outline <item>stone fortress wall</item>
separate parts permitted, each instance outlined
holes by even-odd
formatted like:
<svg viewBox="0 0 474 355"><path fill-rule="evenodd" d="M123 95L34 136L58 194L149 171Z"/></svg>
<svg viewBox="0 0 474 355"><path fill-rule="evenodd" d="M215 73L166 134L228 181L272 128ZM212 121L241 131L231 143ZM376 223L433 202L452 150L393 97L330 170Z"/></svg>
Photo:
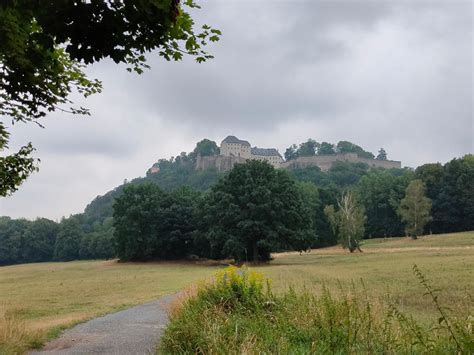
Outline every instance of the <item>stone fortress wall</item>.
<svg viewBox="0 0 474 355"><path fill-rule="evenodd" d="M199 156L197 157L195 169L198 170L216 169L217 171L222 172L232 170L235 164L244 163L247 159L242 157L230 156L216 155L218 156Z"/></svg>
<svg viewBox="0 0 474 355"><path fill-rule="evenodd" d="M233 136L228 136L221 142L221 154L217 156L199 156L198 155L195 170L215 169L220 172L230 171L235 164L242 163L249 159L265 160L277 168L291 169L315 166L319 167L323 171L328 171L335 162L340 161L354 163L364 163L372 167L378 167L387 169L396 168L401 168L401 161L371 159L359 157L356 153L341 153L332 155L310 156L299 157L294 160L284 161L278 151L274 148L251 148L250 143L239 139Z"/></svg>
<svg viewBox="0 0 474 355"><path fill-rule="evenodd" d="M280 168L303 168L311 166L317 166L323 171L328 171L336 161L341 161L355 163L364 163L372 167L378 167L387 169L396 168L401 168L401 161L382 160L363 158L359 157L356 153L341 153L333 155L309 156L299 157L297 159L286 161L280 164Z"/></svg>

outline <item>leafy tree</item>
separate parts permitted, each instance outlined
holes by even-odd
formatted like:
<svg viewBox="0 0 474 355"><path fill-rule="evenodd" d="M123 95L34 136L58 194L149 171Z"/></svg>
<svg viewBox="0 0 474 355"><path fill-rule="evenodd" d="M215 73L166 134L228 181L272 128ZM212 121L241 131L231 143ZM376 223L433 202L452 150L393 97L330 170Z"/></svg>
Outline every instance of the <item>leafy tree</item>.
<svg viewBox="0 0 474 355"><path fill-rule="evenodd" d="M153 174L149 173L144 181L155 183L165 190L168 191L184 186L188 186L203 191L208 190L213 185L214 185L222 174L215 169L201 170L197 171L193 162L189 160L189 161L170 159L171 160L160 159L158 165L160 170L159 173ZM131 183L141 183L139 179Z"/></svg>
<svg viewBox="0 0 474 355"><path fill-rule="evenodd" d="M58 232L58 224L53 221L47 219L41 218L34 221L30 221L23 219L12 219L8 217L0 217L0 265L47 261L53 260L53 256L57 232Z"/></svg>
<svg viewBox="0 0 474 355"><path fill-rule="evenodd" d="M319 143L312 139L309 139L305 142L300 144L297 153L298 156L315 156L319 148Z"/></svg>
<svg viewBox="0 0 474 355"><path fill-rule="evenodd" d="M335 161L327 172L323 172L319 167L311 166L300 168L290 169L291 174L299 181L310 181L319 187L327 187L331 185L335 185L338 187L345 187L355 185L361 178L361 177L367 174L369 170L369 165L362 163L355 163L340 161Z"/></svg>
<svg viewBox="0 0 474 355"><path fill-rule="evenodd" d="M131 185L126 187L122 195L116 199L114 206L114 216L115 240L118 257L122 260L176 259L183 258L190 253L193 232L195 228L193 222L194 206L199 194L187 188L180 189L167 194L157 186L149 183L140 185Z"/></svg>
<svg viewBox="0 0 474 355"><path fill-rule="evenodd" d="M171 0L120 1L110 0L102 1L64 0L38 1L14 0L0 2L0 116L8 116L15 122L35 122L49 112L60 110L76 114L90 114L84 107L66 107L73 104L69 98L71 92L76 91L86 96L102 91L101 81L88 79L83 71L84 65L110 58L117 63L126 63L129 71L140 73L147 67L145 53L155 50L166 60L181 60L184 54L194 56L199 63L213 57L203 50L207 42L219 40L220 31L204 25L199 33L194 31L194 23L188 12L184 11L179 1ZM1 180L0 191L3 196L14 191L27 176L34 171L30 156L33 150L31 144L27 144L16 154L8 156L5 161L0 161L0 168L10 176ZM0 124L0 151L6 148L8 141L5 125ZM199 7L191 0L186 0L185 5L192 8Z"/></svg>
<svg viewBox="0 0 474 355"><path fill-rule="evenodd" d="M192 247L193 245L193 238L196 227L194 218L195 212L195 207L200 197L200 193L188 187L183 187L174 191L169 194L168 198L162 206L160 217L159 232L160 237L158 243L157 257L164 259L182 259L193 253Z"/></svg>
<svg viewBox="0 0 474 355"><path fill-rule="evenodd" d="M25 146L24 146L17 152L10 155L0 156L0 197L4 197L10 195L17 190L21 184L29 175L37 170L35 159L31 157L34 149L31 143ZM8 148L9 133L6 130L2 123L0 121L0 152ZM0 111L1 109L1 100L0 102Z"/></svg>
<svg viewBox="0 0 474 355"><path fill-rule="evenodd" d="M211 247L211 256L215 258L228 257L233 257L237 260L251 259L255 262L268 260L272 250L289 249L306 250L314 240L314 236L309 228L311 218L305 214L301 198L294 182L286 171L274 169L271 165L265 162L251 160L243 164L236 165L232 171L221 179L212 189L208 196L205 210L203 214L205 219L203 223L207 228L206 233Z"/></svg>
<svg viewBox="0 0 474 355"><path fill-rule="evenodd" d="M284 156L286 161L296 159L299 155L298 146L295 144L292 145L285 150Z"/></svg>
<svg viewBox="0 0 474 355"><path fill-rule="evenodd" d="M412 177L412 173L407 172L403 175L399 176L394 176L389 170L374 169L360 179L356 187L358 199L363 206L367 215L366 228L365 227L367 237L396 236L403 234L403 225L398 214L398 210L401 199L405 196L405 191Z"/></svg>
<svg viewBox="0 0 474 355"><path fill-rule="evenodd" d="M328 218L324 210L325 206L330 205L336 205L338 197L341 195L341 189L335 185L333 184L326 187L318 189L320 198L320 210L318 214L317 224L318 238L316 247L324 247L336 245L338 243L337 236L333 232Z"/></svg>
<svg viewBox="0 0 474 355"><path fill-rule="evenodd" d="M313 242L311 247L316 247L320 246L327 230L327 222L323 210L319 190L312 182L299 182L297 185L301 198L304 211L304 215L310 216L306 226L312 235L311 239Z"/></svg>
<svg viewBox="0 0 474 355"><path fill-rule="evenodd" d="M122 260L149 260L155 257L156 246L158 237L158 227L160 212L160 205L165 198L165 194L157 185L149 184L135 185L126 186L122 195L115 200L113 216L114 220L115 234L115 239L117 256Z"/></svg>
<svg viewBox="0 0 474 355"><path fill-rule="evenodd" d="M443 165L439 163L428 163L430 164L425 164L418 167L415 169L416 178L422 180L425 185L428 198L433 198L439 194L440 192L443 181L444 173Z"/></svg>
<svg viewBox="0 0 474 355"><path fill-rule="evenodd" d="M81 240L79 254L79 259L109 259L115 257L114 238L113 217L108 217L101 223L97 221L94 224L91 231L83 236Z"/></svg>
<svg viewBox="0 0 474 355"><path fill-rule="evenodd" d="M417 237L423 233L425 225L431 220L430 209L431 211L431 200L425 196L426 188L421 180L416 179L411 181L406 190L405 198L401 200L399 211L400 216L406 225L405 229L407 234L411 236L413 239L417 239Z"/></svg>
<svg viewBox="0 0 474 355"><path fill-rule="evenodd" d="M366 218L364 211L357 203L352 192L347 192L342 195L338 201L338 210L336 211L333 204L325 207L324 211L330 223L333 233L338 236L338 240L345 250L347 248L351 253L357 250L361 251L360 246L360 241L364 235L364 226Z"/></svg>
<svg viewBox="0 0 474 355"><path fill-rule="evenodd" d="M113 217L109 217L105 219L96 232L96 236L94 245L95 249L95 258L100 259L110 259L116 257L115 250L115 245L113 221Z"/></svg>
<svg viewBox="0 0 474 355"><path fill-rule="evenodd" d="M79 253L78 259L94 259L94 242L95 232L91 233L84 234L80 242Z"/></svg>
<svg viewBox="0 0 474 355"><path fill-rule="evenodd" d="M215 142L208 139L204 139L199 142L196 145L195 149L189 155L192 161L195 161L197 156L212 156L219 155L220 149Z"/></svg>
<svg viewBox="0 0 474 355"><path fill-rule="evenodd" d="M368 173L369 169L369 165L362 163L353 163L341 161L335 161L332 165L327 174L327 180L341 187L346 187L354 185L364 176Z"/></svg>
<svg viewBox="0 0 474 355"><path fill-rule="evenodd" d="M337 144L336 148L337 152L342 153L356 153L359 157L363 158L372 159L374 158L374 155L370 152L366 151L361 147L351 142L347 141L339 141Z"/></svg>
<svg viewBox="0 0 474 355"><path fill-rule="evenodd" d="M21 251L22 243L22 236L23 232L28 226L29 222L23 219L17 220L13 220L8 217L0 217L0 265L5 265L19 263L22 261Z"/></svg>
<svg viewBox="0 0 474 355"><path fill-rule="evenodd" d="M318 155L333 155L336 153L333 144L326 142L322 142L319 147L318 151Z"/></svg>
<svg viewBox="0 0 474 355"><path fill-rule="evenodd" d="M59 231L56 240L54 255L54 260L64 261L68 261L75 260L79 258L80 243L84 235L84 233L81 227L78 217L73 216L62 220L59 226Z"/></svg>
<svg viewBox="0 0 474 355"><path fill-rule="evenodd" d="M59 225L55 222L44 218L40 218L28 224L22 235L22 247L21 251L22 257L22 262L41 262L53 260L55 244L59 229Z"/></svg>
<svg viewBox="0 0 474 355"><path fill-rule="evenodd" d="M378 154L376 158L378 160L387 160L387 154L385 150L383 149L385 148L380 148L380 151L379 149Z"/></svg>
<svg viewBox="0 0 474 355"><path fill-rule="evenodd" d="M443 188L445 171L443 165L439 163L431 163L429 164L425 164L416 168L415 173L416 178L422 180L425 185L427 197L431 199L432 203L432 210L431 208L432 219L426 226L427 230L437 233L441 233L447 230L445 224L446 220L444 217L446 213L450 213L439 202L440 193Z"/></svg>
<svg viewBox="0 0 474 355"><path fill-rule="evenodd" d="M111 259L116 256L115 249L115 245L114 228L108 228L98 232L94 233L93 243L94 247L94 259Z"/></svg>
<svg viewBox="0 0 474 355"><path fill-rule="evenodd" d="M433 211L434 225L441 229L436 232L454 232L474 229L474 155L470 154L458 159L454 159L447 163L443 168L443 175L437 196L433 196Z"/></svg>
<svg viewBox="0 0 474 355"><path fill-rule="evenodd" d="M316 186L321 187L329 185L332 182L328 178L328 173L322 172L320 168L316 166L309 166L304 168L295 168L290 170L290 173L294 176L296 180L300 181L311 182L315 184Z"/></svg>

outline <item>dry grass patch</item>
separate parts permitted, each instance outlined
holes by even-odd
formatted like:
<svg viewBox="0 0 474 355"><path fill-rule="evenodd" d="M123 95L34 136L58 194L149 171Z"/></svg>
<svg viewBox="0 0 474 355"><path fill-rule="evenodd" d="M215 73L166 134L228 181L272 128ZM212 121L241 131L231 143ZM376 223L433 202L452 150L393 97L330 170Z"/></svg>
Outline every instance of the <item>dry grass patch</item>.
<svg viewBox="0 0 474 355"><path fill-rule="evenodd" d="M275 254L275 260L269 265L254 268L273 280L275 292L284 292L291 286L297 289L307 289L317 294L321 294L323 285L333 292L337 292L341 285L349 289L353 283L357 285L363 280L369 293L375 298L383 298L389 293L403 311L407 311L422 321L432 321L435 315L431 302L426 297L420 296L420 289L411 271L415 262L426 273L431 282L443 291L440 297L444 303L454 308L464 307L462 311L474 315L474 303L468 296L474 294L474 279L471 274L474 269L474 232L453 234L429 236L414 240L408 238L380 239L367 240L362 248L365 252L351 254L339 247L335 247L313 250L309 253L287 253Z"/></svg>
<svg viewBox="0 0 474 355"><path fill-rule="evenodd" d="M212 274L217 268L186 263L162 263L146 264L120 263L108 261L78 261L63 263L44 263L9 266L0 268L0 303L4 308L9 321L0 321L0 333L10 334L0 339L0 353L20 353L58 334L61 329L92 318L140 304L180 290L195 282Z"/></svg>
<svg viewBox="0 0 474 355"><path fill-rule="evenodd" d="M195 263L118 263L114 261L76 261L78 262L32 264L0 267L0 304L4 308L0 321L0 352L21 352L59 333L60 329L82 321L139 304L179 291L200 280L207 279L222 267L222 263L199 265ZM434 285L444 290L440 297L443 304L459 307L464 314L473 314L473 301L467 296L474 293L474 280L471 273L474 268L474 232L424 237L415 241L405 238L369 240L363 247L364 253L350 254L339 247L315 250L308 254L288 253L278 254L270 264L253 268L271 279L276 293L283 293L292 285L297 291L305 288L313 294L322 295L322 284L332 292L338 292L340 285L348 289L354 282L357 286L363 278L368 293L375 298L381 298L390 293L401 309L413 315L422 321L431 321L435 314L432 303L425 298L411 272L413 264L417 263ZM191 288L184 292L181 301L171 306L177 309L195 291ZM254 341L248 338L248 345Z"/></svg>
<svg viewBox="0 0 474 355"><path fill-rule="evenodd" d="M26 348L31 348L39 346L41 343L41 332L33 329L29 328L25 321L22 320L15 316L13 312L5 307L0 306L0 353L17 353L21 352Z"/></svg>

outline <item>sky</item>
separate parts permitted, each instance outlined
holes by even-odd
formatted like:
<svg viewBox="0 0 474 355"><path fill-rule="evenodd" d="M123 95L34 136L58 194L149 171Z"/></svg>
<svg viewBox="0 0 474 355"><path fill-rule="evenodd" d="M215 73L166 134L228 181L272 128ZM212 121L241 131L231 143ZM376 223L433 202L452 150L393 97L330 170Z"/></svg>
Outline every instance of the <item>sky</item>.
<svg viewBox="0 0 474 355"><path fill-rule="evenodd" d="M121 184L124 180L144 176L147 169L160 158L168 158L193 149L197 141L207 137L219 143L226 135L233 135L250 141L253 146L277 148L283 154L287 146L305 141L309 138L336 143L340 140L349 140L375 153L382 147L387 151L389 159L401 160L403 166L414 167L430 162L444 162L474 152L473 102L473 1L432 1L428 0L370 1L265 0L257 1L208 0L199 2L202 8L192 12L197 24L208 24L223 31L222 40L208 48L216 58L201 65L188 58L180 62L166 62L154 52L147 57L152 69L139 76L126 72L125 67L106 60L85 69L89 76L103 81L104 91L85 100L73 94L74 101L91 109L91 117L79 117L57 112L42 120L43 129L33 124L16 124L9 129L12 133L10 148L14 150L31 141L36 148L36 156L41 159L40 171L34 174L10 197L0 199L0 215L31 218L44 217L55 219L81 212L91 200Z"/></svg>

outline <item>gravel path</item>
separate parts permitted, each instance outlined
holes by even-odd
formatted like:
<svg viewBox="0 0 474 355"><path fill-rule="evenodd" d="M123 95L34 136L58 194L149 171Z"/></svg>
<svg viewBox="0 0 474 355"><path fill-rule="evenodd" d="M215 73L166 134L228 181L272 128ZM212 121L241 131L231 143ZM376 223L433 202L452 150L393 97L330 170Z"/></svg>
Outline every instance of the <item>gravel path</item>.
<svg viewBox="0 0 474 355"><path fill-rule="evenodd" d="M134 307L126 310L100 317L78 325L66 331L57 339L47 343L43 349L39 351L30 352L30 354L41 354L46 355L51 354L154 354L164 329L168 323L166 308L175 295L169 295L158 300Z"/></svg>

